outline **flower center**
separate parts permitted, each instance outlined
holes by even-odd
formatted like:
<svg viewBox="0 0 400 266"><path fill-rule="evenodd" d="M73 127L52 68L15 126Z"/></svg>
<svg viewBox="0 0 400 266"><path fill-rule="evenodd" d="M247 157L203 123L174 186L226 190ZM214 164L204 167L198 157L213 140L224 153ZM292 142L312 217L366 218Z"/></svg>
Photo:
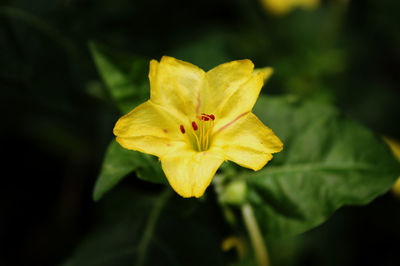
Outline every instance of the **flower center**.
<svg viewBox="0 0 400 266"><path fill-rule="evenodd" d="M192 128L193 129L189 131L194 137L194 147L199 151L207 151L211 142L210 138L214 124L215 117L213 114L209 114L201 113L203 114L196 116L197 122L193 120L191 124ZM183 135L186 131L183 125L180 125L180 130Z"/></svg>

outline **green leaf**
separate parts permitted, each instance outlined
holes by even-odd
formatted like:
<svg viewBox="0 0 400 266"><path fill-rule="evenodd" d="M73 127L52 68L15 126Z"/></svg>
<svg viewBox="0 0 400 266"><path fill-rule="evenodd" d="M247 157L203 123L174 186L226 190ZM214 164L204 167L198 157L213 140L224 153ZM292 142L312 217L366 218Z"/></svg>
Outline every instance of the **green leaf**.
<svg viewBox="0 0 400 266"><path fill-rule="evenodd" d="M120 182L125 176L134 171L136 171L137 176L143 180L158 183L167 183L165 176L162 171L160 164L157 159L153 156L135 151L128 150L123 148L114 140L110 144L106 152L99 177L96 182L93 195L95 201L99 200L102 196Z"/></svg>
<svg viewBox="0 0 400 266"><path fill-rule="evenodd" d="M127 113L135 107L148 99L150 92L148 78L148 60L132 55L115 51L98 43L90 42L89 46L100 75L107 86L108 91L111 97L122 113ZM96 183L93 196L95 200L99 200L103 195L121 181L125 176L134 171L138 177L144 180L157 183L167 183L157 159L153 156L137 152L124 149L117 143L114 140L110 145L106 153L100 175Z"/></svg>
<svg viewBox="0 0 400 266"><path fill-rule="evenodd" d="M262 121L272 129L283 140L284 148L281 153L276 154L272 162L258 172L245 171L241 177L248 184L248 199L255 211L257 219L263 232L267 238L277 238L301 233L314 227L327 220L334 211L345 205L362 205L368 203L391 188L400 172L400 167L387 147L380 138L356 123L341 116L333 106L311 100L301 101L293 97L260 97L254 111Z"/></svg>
<svg viewBox="0 0 400 266"><path fill-rule="evenodd" d="M94 42L90 42L89 47L100 75L107 86L109 92L113 100L122 113L127 113L135 107L149 98L150 93L148 77L149 60L125 53L115 51L109 48Z"/></svg>
<svg viewBox="0 0 400 266"><path fill-rule="evenodd" d="M100 203L96 205L95 215L88 234L84 237L72 254L62 265L67 266L88 266L133 265L137 266L158 265L168 266L185 265L201 266L206 265L226 265L230 254L222 252L221 244L225 235L226 225L222 221L219 211L212 198L205 198L201 201L192 199L183 199L169 188L160 194L146 194L139 188L120 186L114 190Z"/></svg>

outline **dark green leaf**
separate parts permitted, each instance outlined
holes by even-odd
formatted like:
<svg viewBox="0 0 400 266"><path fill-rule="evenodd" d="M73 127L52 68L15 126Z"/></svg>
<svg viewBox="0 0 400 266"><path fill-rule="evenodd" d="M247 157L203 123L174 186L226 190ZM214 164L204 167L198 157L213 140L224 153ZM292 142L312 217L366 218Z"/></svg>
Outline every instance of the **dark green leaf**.
<svg viewBox="0 0 400 266"><path fill-rule="evenodd" d="M148 99L150 91L148 78L149 60L132 55L115 51L102 45L92 42L89 45L91 51L98 70L107 87L112 98L122 113L126 113L133 109L136 106Z"/></svg>
<svg viewBox="0 0 400 266"><path fill-rule="evenodd" d="M365 204L389 190L400 173L399 165L387 147L380 138L363 127L352 121L340 116L334 107L314 101L301 101L292 97L260 97L254 111L262 121L272 129L282 140L284 144L284 150L275 156L272 162L263 169L257 172L246 171L243 175L243 179L247 181L250 201L255 211L258 220L267 238L276 238L301 233L322 223L337 209L344 205L360 205Z"/></svg>
<svg viewBox="0 0 400 266"><path fill-rule="evenodd" d="M138 152L129 150L122 148L114 139L110 144L106 152L101 171L94 188L93 198L97 201L108 191L121 181L125 176L134 171L136 171L138 177L144 180L157 183L167 183L165 176L162 171L160 164L157 159L153 156Z"/></svg>
<svg viewBox="0 0 400 266"><path fill-rule="evenodd" d="M220 247L223 240L225 224L221 223L222 219L219 214L219 208L213 203L213 199L206 199L202 201L182 198L169 188L160 195L149 195L136 188L118 187L103 200L97 207L97 215L89 233L77 247L70 258L62 265L67 266L90 266L129 265L142 266L163 265L168 266L191 265L195 266L212 265L226 265L230 254L224 253Z"/></svg>

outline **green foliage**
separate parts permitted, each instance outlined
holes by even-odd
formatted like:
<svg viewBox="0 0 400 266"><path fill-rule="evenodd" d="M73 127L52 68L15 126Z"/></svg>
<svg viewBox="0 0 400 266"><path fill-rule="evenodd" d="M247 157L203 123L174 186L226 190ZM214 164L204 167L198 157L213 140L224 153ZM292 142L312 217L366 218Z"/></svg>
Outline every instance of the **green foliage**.
<svg viewBox="0 0 400 266"><path fill-rule="evenodd" d="M266 125L272 128L284 143L284 150L275 156L272 162L258 172L244 171L239 178L246 180L248 185L248 199L254 209L260 225L267 238L278 238L301 233L318 225L326 220L337 209L344 205L360 205L365 204L389 190L400 173L400 167L387 147L380 138L356 123L341 116L332 106L310 100L304 102L293 97L260 97L254 111Z"/></svg>
<svg viewBox="0 0 400 266"><path fill-rule="evenodd" d="M192 265L196 266L211 265L227 265L228 254L221 252L220 245L224 237L224 224L220 223L218 211L211 198L201 201L181 198L168 188L160 194L150 194L137 189L118 188L105 197L98 208L97 222L90 232L83 240L63 266L88 266L131 265L139 266L152 265Z"/></svg>
<svg viewBox="0 0 400 266"><path fill-rule="evenodd" d="M136 171L138 177L146 181L157 183L167 183L164 175L162 172L159 162L153 156L141 153L136 151L132 151L122 148L116 141L112 141L107 149L100 174L96 182L93 194L94 200L99 200L102 196L116 185L126 176L131 172Z"/></svg>
<svg viewBox="0 0 400 266"><path fill-rule="evenodd" d="M129 54L113 51L113 50L95 42L91 42L89 46L100 74L107 86L108 92L115 103L122 113L126 113L142 102L149 98L149 88L147 76L148 70L148 60L143 59ZM134 151L130 151L123 148L116 142L112 141L106 152L102 168L94 189L93 197L97 202L105 193L111 189L126 176L131 172L136 171L137 176L144 180L157 183L167 183L158 160L153 156Z"/></svg>
<svg viewBox="0 0 400 266"><path fill-rule="evenodd" d="M112 99L115 103L122 113L126 113L133 109L136 106L149 98L149 85L147 77L149 65L149 61L145 59L129 54L116 52L109 48L94 42L89 43L90 51L91 51L98 70L107 87Z"/></svg>

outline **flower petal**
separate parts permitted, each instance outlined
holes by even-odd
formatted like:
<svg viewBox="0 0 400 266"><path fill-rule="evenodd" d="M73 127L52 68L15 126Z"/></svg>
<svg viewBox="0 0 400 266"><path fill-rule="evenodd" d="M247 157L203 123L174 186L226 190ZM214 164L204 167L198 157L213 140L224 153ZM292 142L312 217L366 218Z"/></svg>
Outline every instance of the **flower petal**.
<svg viewBox="0 0 400 266"><path fill-rule="evenodd" d="M203 152L196 152L188 149L178 151L175 153L171 153L161 159L162 167L171 186L177 193L183 197L201 197L210 183L217 170L224 160L223 156L216 151L210 150Z"/></svg>
<svg viewBox="0 0 400 266"><path fill-rule="evenodd" d="M227 124L228 122L233 120L240 115L251 111L258 98L260 92L263 85L264 76L264 72L259 72L259 73L251 75L249 79L238 88L224 103L220 105L218 110L216 113L217 122L215 126L217 129Z"/></svg>
<svg viewBox="0 0 400 266"><path fill-rule="evenodd" d="M184 134L180 130L180 120L163 107L155 104L151 101L147 101L119 119L114 128L114 133L117 137L117 141L125 148L139 151L155 155L160 157L173 150L179 147L183 147L187 145Z"/></svg>
<svg viewBox="0 0 400 266"><path fill-rule="evenodd" d="M251 61L246 59L247 60L238 60L222 64L212 69L206 73L206 78L208 82L205 85L201 93L201 112L215 114L217 107L223 105L230 96L238 90L240 86L250 79L254 68L254 64Z"/></svg>
<svg viewBox="0 0 400 266"><path fill-rule="evenodd" d="M186 62L167 56L163 56L159 63L155 60L150 61L150 68L149 77L151 89L151 100L155 103L171 109L171 112L175 112L177 116L185 117L194 115L199 99L199 94L204 84L205 72L196 66Z"/></svg>
<svg viewBox="0 0 400 266"><path fill-rule="evenodd" d="M225 159L230 160L244 167L250 168L254 170L259 170L272 158L272 154L281 151L283 147L283 145L279 138L252 113L245 113L245 114L214 134L212 146L214 148L219 148L223 152Z"/></svg>
<svg viewBox="0 0 400 266"><path fill-rule="evenodd" d="M259 72L263 72L264 74L264 83L266 83L272 75L274 73L274 69L271 67L265 67L263 68L258 68L254 69L253 75L254 74L258 74Z"/></svg>

